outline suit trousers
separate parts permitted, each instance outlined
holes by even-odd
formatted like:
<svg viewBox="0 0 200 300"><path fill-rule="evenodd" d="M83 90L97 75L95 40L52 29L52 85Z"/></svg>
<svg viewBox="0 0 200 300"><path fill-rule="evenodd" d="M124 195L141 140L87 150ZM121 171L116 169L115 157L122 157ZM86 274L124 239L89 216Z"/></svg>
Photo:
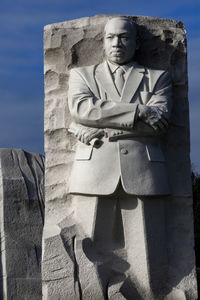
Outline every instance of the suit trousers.
<svg viewBox="0 0 200 300"><path fill-rule="evenodd" d="M82 299L90 299L88 295L94 295L92 299L154 299L155 295L160 294L163 288L166 266L167 268L165 221L165 209L166 197L147 197L139 198L133 195L129 195L125 193L120 182L115 193L107 196L73 195L73 198L75 210L74 215L79 233L77 237L75 253L79 271L79 282L81 289ZM160 278L159 282L154 282L154 278Z"/></svg>

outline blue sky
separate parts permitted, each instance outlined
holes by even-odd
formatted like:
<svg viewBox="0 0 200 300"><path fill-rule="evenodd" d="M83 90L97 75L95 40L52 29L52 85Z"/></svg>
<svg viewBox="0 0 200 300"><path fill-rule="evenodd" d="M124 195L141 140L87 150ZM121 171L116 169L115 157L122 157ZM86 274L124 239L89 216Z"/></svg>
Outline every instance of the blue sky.
<svg viewBox="0 0 200 300"><path fill-rule="evenodd" d="M191 133L191 160L198 172L200 169L200 160L199 156L200 146L200 120L199 116L200 112L200 81L198 72L200 71L200 0L170 0L166 1L150 0L125 0L121 1L117 0L104 0L100 1L84 0L2 0L0 12L0 67L0 95L1 99L0 120L0 128L1 132L0 147L13 148L20 148L32 152L43 153L43 104L44 100L43 81L43 27L47 24L64 21L87 16L93 16L99 14L126 14L150 16L175 19L180 20L184 23L187 31L188 45L189 89Z"/></svg>

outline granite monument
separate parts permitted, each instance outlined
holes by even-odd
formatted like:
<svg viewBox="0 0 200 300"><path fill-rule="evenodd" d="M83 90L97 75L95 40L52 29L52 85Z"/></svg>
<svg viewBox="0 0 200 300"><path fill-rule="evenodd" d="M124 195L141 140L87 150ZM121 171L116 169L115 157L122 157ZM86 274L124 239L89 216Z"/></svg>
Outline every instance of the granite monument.
<svg viewBox="0 0 200 300"><path fill-rule="evenodd" d="M182 22L146 17L122 16L97 16L46 26L45 31L45 134L46 156L46 212L43 239L43 299L196 299L195 263L193 245L192 203L191 192L189 150L187 87L186 41L184 28Z"/></svg>

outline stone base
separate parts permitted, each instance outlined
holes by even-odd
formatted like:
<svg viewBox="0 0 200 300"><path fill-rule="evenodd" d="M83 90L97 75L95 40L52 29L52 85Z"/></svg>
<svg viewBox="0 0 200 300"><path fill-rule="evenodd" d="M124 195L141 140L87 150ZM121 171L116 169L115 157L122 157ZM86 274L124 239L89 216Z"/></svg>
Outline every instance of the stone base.
<svg viewBox="0 0 200 300"><path fill-rule="evenodd" d="M44 231L43 280L43 295L45 300L60 299L93 299L97 300L106 299L144 299L148 300L161 299L197 299L196 288L195 267L193 246L193 230L190 220L192 212L192 198L173 199L169 197L159 198L148 197L140 199L126 194L120 201L115 201L119 194L114 196L101 197L79 196L73 196L71 205L74 209L73 213L64 218L56 225L46 224Z"/></svg>

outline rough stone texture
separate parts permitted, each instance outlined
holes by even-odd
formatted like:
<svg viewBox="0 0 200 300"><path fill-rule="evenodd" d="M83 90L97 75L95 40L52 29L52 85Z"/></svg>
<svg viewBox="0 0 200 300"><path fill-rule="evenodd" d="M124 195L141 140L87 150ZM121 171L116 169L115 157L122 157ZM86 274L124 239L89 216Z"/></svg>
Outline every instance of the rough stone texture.
<svg viewBox="0 0 200 300"><path fill-rule="evenodd" d="M0 149L0 217L1 239L0 290L0 299L31 300L39 300L42 298L41 279L41 253L42 233L44 213L44 195L43 191L44 181L44 160L42 156L38 154L30 153L16 149Z"/></svg>
<svg viewBox="0 0 200 300"><path fill-rule="evenodd" d="M73 136L67 130L71 120L67 104L68 75L69 70L74 67L94 64L103 61L102 31L106 22L110 16L103 15L90 18L85 18L56 24L46 25L44 33L44 44L45 104L45 141L46 163L46 202L45 225L43 237L43 291L44 299L52 300L77 299L103 299L103 294L96 283L98 280L93 269L92 259L86 251L86 257L80 255L83 246L80 237L82 233L75 215L78 205L75 204L72 196L68 195L67 189L76 143ZM161 225L156 222L157 217L152 218L148 208L141 213L145 216L147 223L143 225L145 232L145 239L142 245L145 249L147 275L151 288L151 293L147 293L143 277L137 286L141 285L140 294L134 295L134 299L196 299L195 260L193 246L193 228L192 205L190 170L190 150L187 87L187 60L186 37L183 24L179 21L146 17L133 16L132 19L137 23L141 47L137 54L137 60L140 64L160 69L169 69L173 79L174 103L170 127L166 138L167 156L169 176L172 195L165 199L165 203L158 212L164 215L164 220L158 235L158 239L152 236L152 228L157 228ZM126 299L121 295L117 295L113 289L114 284L105 291L107 299ZM166 249L167 264L166 268L159 267L160 253L157 249ZM95 204L95 197L90 197L85 208L85 218L89 218L91 206ZM166 285L158 294L160 277ZM84 233L91 232L92 228L85 228ZM138 237L139 245L141 240L141 231Z"/></svg>

